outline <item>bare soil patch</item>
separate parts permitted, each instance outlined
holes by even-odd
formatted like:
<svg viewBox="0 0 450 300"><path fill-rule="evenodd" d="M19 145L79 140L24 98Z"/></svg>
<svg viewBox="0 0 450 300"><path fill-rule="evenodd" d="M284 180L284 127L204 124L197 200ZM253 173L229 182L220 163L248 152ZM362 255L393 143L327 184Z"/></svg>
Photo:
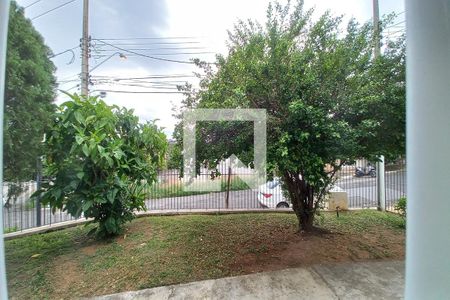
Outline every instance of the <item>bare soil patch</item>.
<svg viewBox="0 0 450 300"><path fill-rule="evenodd" d="M375 259L388 259L399 260L404 259L405 247L405 238L403 234L393 233L391 229L381 228L376 231L372 231L360 234L351 233L343 234L338 232L320 233L305 233L285 232L285 237L281 239L274 237L250 246L254 251L245 250L240 252L236 259L229 267L233 270L247 274L256 272L270 271L316 264L352 261L361 261Z"/></svg>

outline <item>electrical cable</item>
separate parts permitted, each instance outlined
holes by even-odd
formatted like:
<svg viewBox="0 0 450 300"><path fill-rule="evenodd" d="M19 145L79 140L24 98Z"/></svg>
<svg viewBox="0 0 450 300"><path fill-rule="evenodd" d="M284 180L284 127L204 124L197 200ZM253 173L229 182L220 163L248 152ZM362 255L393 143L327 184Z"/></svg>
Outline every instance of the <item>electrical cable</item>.
<svg viewBox="0 0 450 300"><path fill-rule="evenodd" d="M186 37L180 36L176 36L178 37L137 37L119 38L96 38L96 40L111 41L133 40L151 40L170 39L196 39L200 37L190 36L184 36Z"/></svg>
<svg viewBox="0 0 450 300"><path fill-rule="evenodd" d="M66 2L54 8L44 12L45 13L43 13L32 18L30 19L33 20L34 20L43 16L47 14L63 7L73 2L78 1L76 0L73 0Z"/></svg>
<svg viewBox="0 0 450 300"><path fill-rule="evenodd" d="M118 47L106 42L98 40L102 43L110 46L122 51L129 53L136 54L136 55L148 58L155 60L170 62L176 63L187 64L194 64L196 63L192 61L188 61L176 60L168 59L164 58L156 57L149 55L142 54L131 50L128 50L124 48Z"/></svg>
<svg viewBox="0 0 450 300"><path fill-rule="evenodd" d="M167 53L151 53L151 55L163 56L180 55L190 55L209 54L214 54L215 52L208 51L205 51L201 52L185 52ZM136 56L142 56L140 55L144 53L141 53L137 54L130 54L126 55L129 57ZM93 55L97 58L107 57L110 55Z"/></svg>
<svg viewBox="0 0 450 300"><path fill-rule="evenodd" d="M100 85L114 85L126 87L136 87L150 89L157 89L174 90L179 90L175 87L177 86L150 86L135 84L125 84L117 83L113 84L103 83L97 83L93 85L95 85L99 86Z"/></svg>
<svg viewBox="0 0 450 300"><path fill-rule="evenodd" d="M401 34L405 33L405 29L401 29L401 30L394 31L392 32L388 32L385 36L389 37L390 36L394 35L398 33L403 33Z"/></svg>
<svg viewBox="0 0 450 300"><path fill-rule="evenodd" d="M36 4L42 1L43 0L38 0L36 1L35 1L32 3L24 7L24 9L29 9L27 8L31 7Z"/></svg>
<svg viewBox="0 0 450 300"><path fill-rule="evenodd" d="M201 42L197 41L188 41L186 42L158 42L140 43L113 43L114 45L119 46L131 46L150 45L174 45L193 44L201 44ZM105 42L102 40L96 39L92 39L92 41Z"/></svg>
<svg viewBox="0 0 450 300"><path fill-rule="evenodd" d="M126 49L134 51L161 50L201 50L208 49L205 47L160 47L156 48L128 48ZM114 51L118 51L115 49L94 49L94 51L99 52Z"/></svg>
<svg viewBox="0 0 450 300"><path fill-rule="evenodd" d="M72 48L71 48L53 55L49 56L49 58L53 58L68 52L71 52L72 56L70 61L66 64L68 65L72 64L75 60L75 56L76 56L74 51L72 51L80 46L76 46Z"/></svg>
<svg viewBox="0 0 450 300"><path fill-rule="evenodd" d="M399 27L398 25L400 25L406 22L404 19L403 21L401 21L392 25L387 26L386 28Z"/></svg>
<svg viewBox="0 0 450 300"><path fill-rule="evenodd" d="M155 91L132 91L114 90L105 90L101 89L103 90L94 90L91 92L105 92L118 93L122 93L141 94L182 94L185 92L173 92L167 91L169 92Z"/></svg>
<svg viewBox="0 0 450 300"><path fill-rule="evenodd" d="M123 80L143 79L157 79L176 78L191 78L198 77L194 75L174 74L168 74L166 75L150 75L138 77L118 77L97 75L91 77L96 78L109 79L118 81Z"/></svg>

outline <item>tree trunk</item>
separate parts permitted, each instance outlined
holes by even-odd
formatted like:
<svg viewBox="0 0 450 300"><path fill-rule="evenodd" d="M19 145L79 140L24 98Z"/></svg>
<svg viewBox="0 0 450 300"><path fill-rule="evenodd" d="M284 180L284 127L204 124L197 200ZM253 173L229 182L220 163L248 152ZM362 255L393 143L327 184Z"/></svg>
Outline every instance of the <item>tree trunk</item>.
<svg viewBox="0 0 450 300"><path fill-rule="evenodd" d="M293 209L297 217L299 224L299 230L308 232L312 231L316 207L314 200L314 191L313 187L308 184L305 180L303 180L301 175L299 174L286 173L284 176L285 181L293 207Z"/></svg>
<svg viewBox="0 0 450 300"><path fill-rule="evenodd" d="M299 228L301 231L305 231L307 232L312 231L313 227L314 218L315 214L313 213L306 213L302 215L302 216L299 220Z"/></svg>

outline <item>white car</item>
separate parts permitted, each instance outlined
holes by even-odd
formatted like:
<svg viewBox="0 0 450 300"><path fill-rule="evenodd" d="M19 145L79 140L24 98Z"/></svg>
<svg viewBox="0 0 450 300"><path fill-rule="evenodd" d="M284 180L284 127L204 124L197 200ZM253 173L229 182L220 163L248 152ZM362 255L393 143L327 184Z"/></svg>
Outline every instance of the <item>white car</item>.
<svg viewBox="0 0 450 300"><path fill-rule="evenodd" d="M288 208L293 206L290 200L285 198L282 191L281 182L279 178L275 178L267 183L262 185L258 189L258 194L257 198L261 206L267 208ZM344 190L338 186L334 186L328 191L333 192L343 192Z"/></svg>
<svg viewBox="0 0 450 300"><path fill-rule="evenodd" d="M283 190L282 192L281 182L279 178L275 178L267 183L262 185L258 189L258 195L257 197L260 205L266 208L287 208L291 207L290 201L283 196Z"/></svg>

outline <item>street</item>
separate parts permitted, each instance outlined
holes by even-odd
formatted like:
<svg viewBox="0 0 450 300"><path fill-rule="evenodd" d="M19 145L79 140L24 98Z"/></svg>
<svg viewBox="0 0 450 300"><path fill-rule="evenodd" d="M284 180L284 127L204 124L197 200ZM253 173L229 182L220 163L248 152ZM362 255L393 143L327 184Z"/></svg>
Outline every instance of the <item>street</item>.
<svg viewBox="0 0 450 300"><path fill-rule="evenodd" d="M368 176L362 177L358 177L348 176L337 181L335 185L345 190L348 194L349 208L360 208L377 207L377 178L373 178ZM386 207L393 206L399 198L406 195L406 172L405 170L385 172L386 202Z"/></svg>
<svg viewBox="0 0 450 300"><path fill-rule="evenodd" d="M216 192L207 194L154 199L146 200L146 205L148 210L188 210L193 209L218 210L227 208L226 201L226 192ZM358 177L348 176L337 181L335 185L345 190L348 194L349 208L363 208L376 207L377 203L376 178L368 177ZM36 226L36 209L26 209L24 205L16 205L8 209L4 208L3 211L4 228L11 230L17 230L29 228ZM406 195L406 171L393 171L385 173L386 191L386 207L391 208L395 205L395 201L402 196ZM262 208L257 199L257 191L250 190L230 191L228 205L228 209L255 209ZM42 208L41 213L42 225L66 221L73 219L65 212L58 211L54 214L51 213L49 208Z"/></svg>

